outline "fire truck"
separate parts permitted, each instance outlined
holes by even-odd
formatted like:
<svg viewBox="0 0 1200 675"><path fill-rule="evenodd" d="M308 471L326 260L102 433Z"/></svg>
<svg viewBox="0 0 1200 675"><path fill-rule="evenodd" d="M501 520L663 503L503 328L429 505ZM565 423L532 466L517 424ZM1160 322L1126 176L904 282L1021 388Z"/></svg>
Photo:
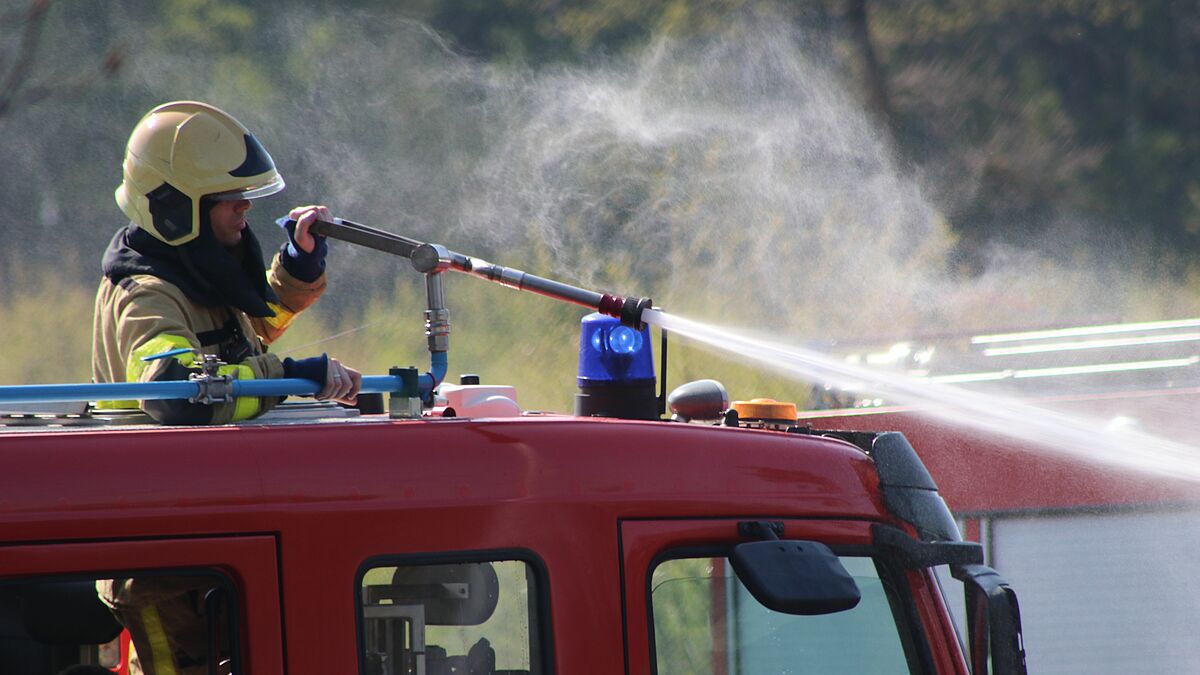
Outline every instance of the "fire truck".
<svg viewBox="0 0 1200 675"><path fill-rule="evenodd" d="M815 429L798 422L794 405L762 401L731 402L722 385L708 379L658 391L648 318L655 310L649 300L594 293L344 221L327 224L328 235L406 255L426 278L431 369L423 375L408 367L365 379L361 406L353 409L322 402L288 402L252 421L209 427L164 427L134 410L93 410L86 400L184 397L204 403L232 396L312 394L317 384L303 380L228 382L211 370L186 382L14 386L0 389L0 674L131 673L131 657L179 673L416 675L477 674L1024 673L1020 612L1013 589L984 563L984 547L965 540L914 446L900 432ZM575 414L523 410L516 389L465 376L447 383L448 316L439 279L452 269L595 309L582 320ZM965 622L957 629L946 597L962 598Z"/></svg>

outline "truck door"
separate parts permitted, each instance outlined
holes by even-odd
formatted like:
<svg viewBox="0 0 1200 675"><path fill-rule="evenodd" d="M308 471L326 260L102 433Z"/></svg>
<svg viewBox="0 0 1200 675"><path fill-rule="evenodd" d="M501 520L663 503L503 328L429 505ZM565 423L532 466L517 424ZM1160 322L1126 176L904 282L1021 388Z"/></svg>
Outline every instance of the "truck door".
<svg viewBox="0 0 1200 675"><path fill-rule="evenodd" d="M870 523L855 521L774 520L772 525L783 539L820 542L830 547L858 587L861 598L853 608L819 615L797 615L774 611L760 604L734 572L729 561L733 547L746 541L746 525L753 521L721 520L656 521L627 520L620 523L623 568L628 673L639 675L746 675L787 672L866 673L965 672L965 667L945 611L928 575L901 570L871 548Z"/></svg>
<svg viewBox="0 0 1200 675"><path fill-rule="evenodd" d="M0 546L0 672L53 675L76 665L95 666L128 673L130 656L128 635L132 635L138 658L165 664L158 672L283 675L283 664L275 537L262 535Z"/></svg>

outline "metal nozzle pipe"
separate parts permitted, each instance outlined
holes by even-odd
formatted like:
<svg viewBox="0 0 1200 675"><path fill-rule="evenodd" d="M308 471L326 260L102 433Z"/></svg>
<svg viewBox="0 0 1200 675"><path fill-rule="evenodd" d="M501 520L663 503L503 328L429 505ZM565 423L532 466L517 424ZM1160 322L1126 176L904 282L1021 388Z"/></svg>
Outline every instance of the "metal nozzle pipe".
<svg viewBox="0 0 1200 675"><path fill-rule="evenodd" d="M640 330L642 326L641 315L643 310L653 304L649 298L624 298L585 289L499 265L477 258L464 258L462 263L452 257L459 255L451 252L451 269L462 272L518 290L530 292L582 306L619 319L624 323Z"/></svg>
<svg viewBox="0 0 1200 675"><path fill-rule="evenodd" d="M317 220L311 231L315 233L408 258L419 272L434 277L444 271L451 270L471 275L518 290L531 292L585 307L620 320L625 324L640 330L642 312L653 304L649 298L628 298L592 291L499 265L452 251L443 246L421 242L342 219L335 219L335 223Z"/></svg>

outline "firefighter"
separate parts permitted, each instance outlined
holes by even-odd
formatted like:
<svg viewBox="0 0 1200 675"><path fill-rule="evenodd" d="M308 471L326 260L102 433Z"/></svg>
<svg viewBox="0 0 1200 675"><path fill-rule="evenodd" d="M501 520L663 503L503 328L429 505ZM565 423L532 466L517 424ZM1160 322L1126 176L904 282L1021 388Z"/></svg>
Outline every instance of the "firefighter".
<svg viewBox="0 0 1200 675"><path fill-rule="evenodd" d="M218 355L223 363L218 372L239 379L296 377L314 380L322 386L317 398L354 403L362 374L325 355L301 359L279 359L266 348L285 331L297 314L311 305L324 291L326 242L309 231L316 219L331 219L326 206L300 206L289 212L288 238L266 270L259 242L245 220L253 199L280 192L285 184L269 154L248 129L224 111L201 102L181 101L158 106L145 115L130 134L123 165L123 181L115 191L116 202L131 222L115 234L103 257L103 274L95 302L92 365L95 382L142 382L186 379L200 370L201 353ZM161 424L216 424L253 418L275 405L277 398L240 397L232 401L208 405L180 400L142 401L141 408ZM100 408L137 408L137 401L100 401ZM182 348L193 350L151 360L144 359Z"/></svg>
<svg viewBox="0 0 1200 675"><path fill-rule="evenodd" d="M92 365L95 382L180 380L199 372L200 353L217 355L223 363L218 372L239 379L293 377L312 379L322 386L316 397L354 403L362 375L326 355L295 360L267 353L267 345L282 335L297 314L313 304L325 289L325 240L309 231L316 219L331 219L326 206L300 206L289 212L288 237L267 271L259 244L245 220L253 199L279 192L285 184L268 153L250 131L222 110L203 103L184 101L159 105L144 116L129 137L123 167L123 181L115 192L117 204L132 222L115 234L103 257L103 275L95 302ZM210 672L206 633L209 624L197 602L213 589L211 579L150 577L142 579L115 579L97 586L101 598L131 633L141 673L148 675ZM278 399L241 397L232 401L210 405L182 400L142 401L142 409L165 425L223 423L251 418L269 409ZM137 401L100 402L99 408L134 408ZM144 360L174 350L182 350L170 356Z"/></svg>

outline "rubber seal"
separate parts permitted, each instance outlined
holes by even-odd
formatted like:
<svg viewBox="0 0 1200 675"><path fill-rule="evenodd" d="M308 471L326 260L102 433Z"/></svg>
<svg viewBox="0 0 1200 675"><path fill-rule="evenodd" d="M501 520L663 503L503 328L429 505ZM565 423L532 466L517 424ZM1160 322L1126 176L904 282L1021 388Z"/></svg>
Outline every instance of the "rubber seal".
<svg viewBox="0 0 1200 675"><path fill-rule="evenodd" d="M644 327L641 319L643 311L652 306L652 300L647 297L645 298L636 299L630 298L625 300L620 313L621 323L640 331Z"/></svg>

